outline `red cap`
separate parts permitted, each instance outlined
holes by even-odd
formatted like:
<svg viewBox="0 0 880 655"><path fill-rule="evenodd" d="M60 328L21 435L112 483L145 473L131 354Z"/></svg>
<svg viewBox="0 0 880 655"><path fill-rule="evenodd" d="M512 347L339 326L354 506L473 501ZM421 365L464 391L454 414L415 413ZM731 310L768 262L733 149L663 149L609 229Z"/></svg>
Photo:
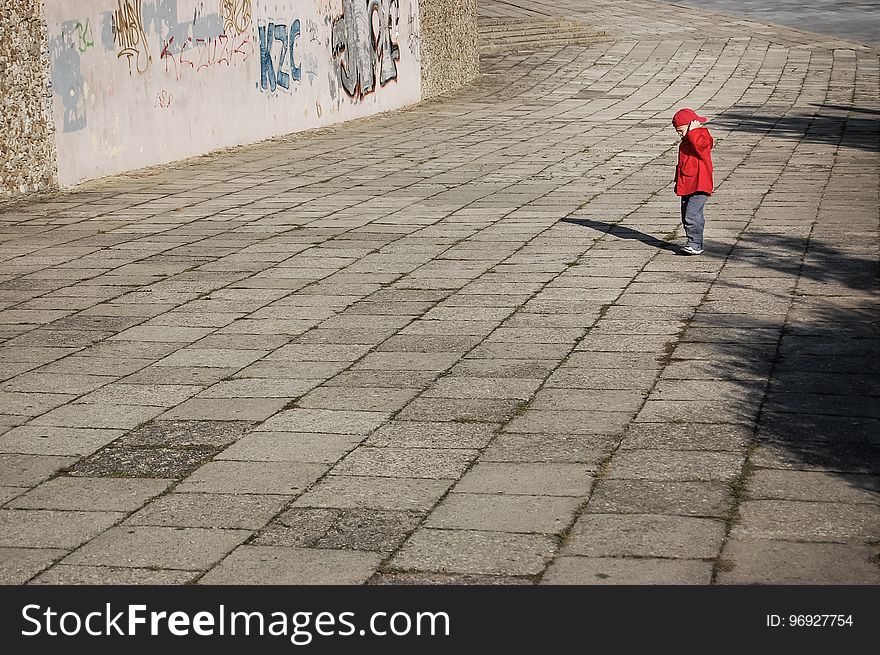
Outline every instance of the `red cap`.
<svg viewBox="0 0 880 655"><path fill-rule="evenodd" d="M672 119L672 123L674 127L686 125L695 120L706 123L707 119L698 115L692 108L683 108L675 113Z"/></svg>

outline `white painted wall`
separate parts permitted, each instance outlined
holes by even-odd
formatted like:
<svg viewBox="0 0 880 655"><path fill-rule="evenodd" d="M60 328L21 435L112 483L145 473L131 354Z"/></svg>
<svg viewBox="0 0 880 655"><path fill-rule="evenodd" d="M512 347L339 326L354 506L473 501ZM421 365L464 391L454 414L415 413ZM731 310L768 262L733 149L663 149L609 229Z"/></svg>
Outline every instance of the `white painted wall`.
<svg viewBox="0 0 880 655"><path fill-rule="evenodd" d="M59 185L65 185L195 155L401 107L421 100L418 0L78 0L45 0L55 121Z"/></svg>

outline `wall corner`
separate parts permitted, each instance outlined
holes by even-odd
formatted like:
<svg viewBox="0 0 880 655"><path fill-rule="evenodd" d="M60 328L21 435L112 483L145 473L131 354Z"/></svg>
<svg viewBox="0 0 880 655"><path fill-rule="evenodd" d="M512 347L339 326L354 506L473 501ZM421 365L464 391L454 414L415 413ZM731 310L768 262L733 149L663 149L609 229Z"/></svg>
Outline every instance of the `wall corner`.
<svg viewBox="0 0 880 655"><path fill-rule="evenodd" d="M0 15L0 199L7 199L36 191L43 191L57 187L56 152L50 83L47 29L42 0L3 0Z"/></svg>
<svg viewBox="0 0 880 655"><path fill-rule="evenodd" d="M479 51L477 29L477 0L419 0L419 20L421 39L422 98L427 99L465 85L479 74Z"/></svg>

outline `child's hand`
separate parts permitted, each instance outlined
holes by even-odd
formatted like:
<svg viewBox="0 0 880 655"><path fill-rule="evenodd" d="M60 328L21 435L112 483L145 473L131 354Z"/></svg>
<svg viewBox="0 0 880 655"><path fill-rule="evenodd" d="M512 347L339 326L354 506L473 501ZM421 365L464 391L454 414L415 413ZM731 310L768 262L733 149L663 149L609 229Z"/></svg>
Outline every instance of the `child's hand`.
<svg viewBox="0 0 880 655"><path fill-rule="evenodd" d="M679 126L675 128L678 133L680 138L682 141L686 139L688 133L693 129L702 127L702 123L696 120L695 120L686 125Z"/></svg>

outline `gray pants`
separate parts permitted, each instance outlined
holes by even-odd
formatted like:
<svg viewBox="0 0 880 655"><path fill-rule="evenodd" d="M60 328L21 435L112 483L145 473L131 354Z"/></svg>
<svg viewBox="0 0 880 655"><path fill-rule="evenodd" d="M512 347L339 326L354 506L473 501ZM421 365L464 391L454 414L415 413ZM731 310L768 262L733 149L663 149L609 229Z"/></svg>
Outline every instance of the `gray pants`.
<svg viewBox="0 0 880 655"><path fill-rule="evenodd" d="M688 196L681 197L681 217L682 223L687 239L686 245L698 249L703 249L703 237L705 221L704 212L704 207L709 195L699 192Z"/></svg>

